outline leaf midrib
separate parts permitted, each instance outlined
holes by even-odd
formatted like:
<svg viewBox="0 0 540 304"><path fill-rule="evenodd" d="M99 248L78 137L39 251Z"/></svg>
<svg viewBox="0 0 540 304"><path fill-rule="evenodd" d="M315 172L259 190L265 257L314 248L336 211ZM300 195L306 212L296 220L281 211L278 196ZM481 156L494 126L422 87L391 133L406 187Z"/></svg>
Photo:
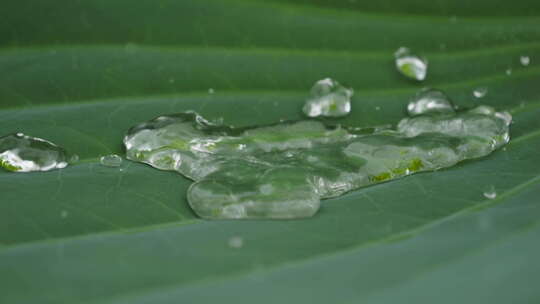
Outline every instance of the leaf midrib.
<svg viewBox="0 0 540 304"><path fill-rule="evenodd" d="M100 104L104 105L111 102L120 101L126 103L129 98L132 97L133 102L140 102L152 98L168 98L193 96L195 97L208 96L208 91L195 90L186 92L169 94L146 95L141 97L141 95L125 96L127 95L94 99L71 100L77 104L65 103L27 104L23 106L11 107L0 107L0 114L5 111L11 111L47 108L62 107L73 107L73 108ZM465 88L480 84L483 84L506 80L509 76L497 74L493 76L479 77L459 82L452 82L435 84L435 87L442 89L448 89ZM285 89L278 91L267 89L252 89L246 90L222 89L219 94L225 96L260 94L287 95L303 95L307 96L306 90L297 90ZM412 93L418 91L418 87L402 87L404 88L382 89L366 89L359 93L363 95L378 95L380 96L411 92ZM513 73L512 79L526 78L540 75L540 66L536 67L530 67L526 69L521 69Z"/></svg>
<svg viewBox="0 0 540 304"><path fill-rule="evenodd" d="M395 50L383 49L376 51L327 49L315 48L297 48L293 49L281 47L259 47L255 46L251 47L237 47L214 45L207 46L178 44L173 46L169 45L163 46L164 45L141 44L136 43L134 52L141 50L157 51L162 52L177 52L181 51L196 52L207 52L211 51L222 52L260 54L285 55L311 55L337 57L340 56L348 56L366 58L374 58L391 59ZM498 45L482 48L448 51L443 52L437 51L420 52L426 57L440 59L452 59L495 54L521 50L529 51L534 48L540 48L540 42L517 43ZM126 44L64 44L40 45L24 44L23 45L0 48L0 57L9 53L32 52L44 52L57 51L60 49L84 49L91 50L95 49L99 50L125 48Z"/></svg>

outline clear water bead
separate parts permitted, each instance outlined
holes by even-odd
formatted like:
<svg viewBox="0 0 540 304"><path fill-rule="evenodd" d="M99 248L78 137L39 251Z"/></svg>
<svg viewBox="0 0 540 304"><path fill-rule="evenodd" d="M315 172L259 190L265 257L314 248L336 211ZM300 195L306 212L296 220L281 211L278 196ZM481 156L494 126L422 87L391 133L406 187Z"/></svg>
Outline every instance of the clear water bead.
<svg viewBox="0 0 540 304"><path fill-rule="evenodd" d="M17 172L48 171L54 169L65 168L68 164L67 159L68 157L66 151L62 148L44 139L28 136L22 133L18 133L0 137L0 166L9 171Z"/></svg>
<svg viewBox="0 0 540 304"><path fill-rule="evenodd" d="M215 90L213 88L209 88L208 91L209 94L214 94L215 92Z"/></svg>
<svg viewBox="0 0 540 304"><path fill-rule="evenodd" d="M497 196L497 194L494 186L492 185L491 185L487 187L486 188L483 194L484 196L485 197L489 199L495 199Z"/></svg>
<svg viewBox="0 0 540 304"><path fill-rule="evenodd" d="M293 219L313 216L319 208L321 199L339 196L352 190L424 171L432 171L452 166L463 160L482 157L503 146L509 141L509 127L512 117L506 112L497 112L489 106L480 106L474 109L455 113L450 111L443 115L418 115L402 119L395 130L374 127L362 129L331 125L315 120L290 121L269 125L238 128L230 126L213 124L195 112L181 113L159 117L132 127L124 139L127 159L149 164L159 169L176 171L194 181L187 191L187 202L199 217L210 219Z"/></svg>
<svg viewBox="0 0 540 304"><path fill-rule="evenodd" d="M109 167L120 167L123 161L123 159L119 156L115 154L111 154L111 155L102 156L100 159L100 163L104 166Z"/></svg>
<svg viewBox="0 0 540 304"><path fill-rule="evenodd" d="M487 94L488 90L488 88L486 87L479 87L473 90L473 96L477 98L482 98Z"/></svg>
<svg viewBox="0 0 540 304"><path fill-rule="evenodd" d="M244 247L243 246L243 238L238 236L233 236L235 237L231 237L228 241L228 246L232 248L236 248L236 249Z"/></svg>
<svg viewBox="0 0 540 304"><path fill-rule="evenodd" d="M394 53L395 59L395 64L398 71L405 76L412 79L419 81L424 81L427 75L428 63L427 59L417 56L411 53L409 49L405 47L401 47Z"/></svg>
<svg viewBox="0 0 540 304"><path fill-rule="evenodd" d="M341 85L336 81L330 78L326 78L316 82L311 90L312 97L307 100L303 108L304 114L310 117L317 117L321 116L332 117L338 117L347 115L351 110L351 105L350 100L354 93L351 88L347 88Z"/></svg>
<svg viewBox="0 0 540 304"><path fill-rule="evenodd" d="M412 116L428 114L451 114L455 113L453 106L450 100L444 92L434 89L426 88L419 91L410 101L407 107L408 114Z"/></svg>
<svg viewBox="0 0 540 304"><path fill-rule="evenodd" d="M79 155L75 154L73 154L69 159L69 163L72 164L77 163L79 160Z"/></svg>
<svg viewBox="0 0 540 304"><path fill-rule="evenodd" d="M528 56L521 56L520 59L520 63L524 66L528 66L530 63L530 57Z"/></svg>

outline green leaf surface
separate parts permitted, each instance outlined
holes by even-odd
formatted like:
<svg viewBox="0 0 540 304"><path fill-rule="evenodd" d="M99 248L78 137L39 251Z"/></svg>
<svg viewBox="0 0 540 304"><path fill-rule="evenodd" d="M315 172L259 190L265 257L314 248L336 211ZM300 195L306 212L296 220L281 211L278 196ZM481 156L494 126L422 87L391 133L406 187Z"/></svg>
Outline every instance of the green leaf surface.
<svg viewBox="0 0 540 304"><path fill-rule="evenodd" d="M138 0L83 0L29 1L3 0L0 15L0 133L22 132L50 140L81 156L81 162L62 170L25 174L0 171L0 303L357 303L539 303L540 297L536 282L540 281L540 168L540 6L535 0L499 1L360 1ZM159 171L144 165L125 161L122 170L100 166L98 157L112 153L123 154L121 139L128 127L161 114L194 109L210 119L223 118L226 123L241 126L301 118L301 107L314 81L329 76L355 89L352 114L339 122L355 127L394 123L404 116L405 103L424 85L444 89L461 108L483 103L513 113L512 140L506 148L486 157L433 173L424 173L355 191L341 197L324 201L321 211L311 219L291 221L206 221L198 219L188 207L184 193L191 182L175 173ZM428 58L430 66L426 82L420 84L406 80L393 68L393 51L403 45ZM471 91L479 86L489 87L488 95L477 101ZM228 239L237 235L244 239L243 248L229 248ZM493 201L482 196L485 187L494 185L498 195ZM520 64L522 54L531 57L528 67Z"/></svg>

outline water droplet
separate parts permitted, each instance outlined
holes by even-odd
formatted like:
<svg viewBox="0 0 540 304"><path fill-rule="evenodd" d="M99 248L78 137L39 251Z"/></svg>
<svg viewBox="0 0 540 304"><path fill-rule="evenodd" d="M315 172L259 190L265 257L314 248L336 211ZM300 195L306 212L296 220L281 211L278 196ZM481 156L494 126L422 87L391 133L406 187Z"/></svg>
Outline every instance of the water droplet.
<svg viewBox="0 0 540 304"><path fill-rule="evenodd" d="M493 115L501 120L508 126L512 123L512 116L509 112L505 111L500 111L502 112L495 112Z"/></svg>
<svg viewBox="0 0 540 304"><path fill-rule="evenodd" d="M474 88L473 95L474 97L479 98L484 98L488 91L488 88L486 87L479 87L475 89Z"/></svg>
<svg viewBox="0 0 540 304"><path fill-rule="evenodd" d="M528 56L521 56L520 59L520 63L524 66L528 66L530 63L530 57Z"/></svg>
<svg viewBox="0 0 540 304"><path fill-rule="evenodd" d="M303 108L304 114L310 117L317 117L321 116L332 117L338 117L347 115L351 110L351 105L350 100L353 95L353 91L351 88L347 88L341 85L336 81L330 78L326 78L316 82L311 90L312 98L307 100Z"/></svg>
<svg viewBox="0 0 540 304"><path fill-rule="evenodd" d="M381 109L380 106L376 106L375 109L377 111L379 111Z"/></svg>
<svg viewBox="0 0 540 304"><path fill-rule="evenodd" d="M260 186L260 192L264 195L269 195L273 193L274 191L274 187L270 184L264 184Z"/></svg>
<svg viewBox="0 0 540 304"><path fill-rule="evenodd" d="M72 154L70 158L69 157L69 162L70 164L77 163L79 160L79 155L75 154Z"/></svg>
<svg viewBox="0 0 540 304"><path fill-rule="evenodd" d="M70 213L66 210L62 210L60 214L61 218L66 218L69 214Z"/></svg>
<svg viewBox="0 0 540 304"><path fill-rule="evenodd" d="M170 78L168 81L170 82L168 83L174 83L175 81L175 79L174 78Z"/></svg>
<svg viewBox="0 0 540 304"><path fill-rule="evenodd" d="M241 128L212 124L195 112L190 112L161 116L132 127L124 139L127 158L164 170L173 170L195 181L187 190L187 202L198 216L209 219L288 219L310 217L318 211L321 198L335 197L352 190L424 171L433 171L452 166L464 160L486 156L508 142L511 116L504 112L497 112L491 107L483 106L454 113L450 104L443 102L445 115L417 115L402 119L393 130L376 126L361 130L344 126L328 125L323 121L313 119ZM430 96L434 91L425 90L421 93ZM434 94L437 98L445 100L444 94Z"/></svg>
<svg viewBox="0 0 540 304"><path fill-rule="evenodd" d="M28 136L21 133L18 133L0 137L0 166L9 171L17 172L48 171L54 169L65 168L68 164L66 151L62 148L46 140L40 138Z"/></svg>
<svg viewBox="0 0 540 304"><path fill-rule="evenodd" d="M450 100L445 93L439 90L428 88L426 88L419 91L410 101L407 107L408 113L411 116L421 115L428 114L451 114L455 112L452 104Z"/></svg>
<svg viewBox="0 0 540 304"><path fill-rule="evenodd" d="M102 156L100 159L100 163L104 166L109 167L120 167L122 163L123 159L119 156L115 154L111 154L111 155Z"/></svg>
<svg viewBox="0 0 540 304"><path fill-rule="evenodd" d="M428 66L428 62L427 59L419 57L411 53L409 49L405 47L401 47L394 53L395 59L395 64L398 71L402 74L411 79L422 81L426 78Z"/></svg>
<svg viewBox="0 0 540 304"><path fill-rule="evenodd" d="M213 88L209 88L208 91L209 94L214 94L215 92L215 90Z"/></svg>
<svg viewBox="0 0 540 304"><path fill-rule="evenodd" d="M481 105L477 107L470 110L469 111L470 113L479 114L485 115L494 116L496 112L494 108L493 108L489 106Z"/></svg>
<svg viewBox="0 0 540 304"><path fill-rule="evenodd" d="M513 75L512 74L512 69L510 68L508 68L505 72L507 76Z"/></svg>
<svg viewBox="0 0 540 304"><path fill-rule="evenodd" d="M232 248L239 249L237 248L242 248L244 243L243 238L239 236L232 236L228 241L228 246Z"/></svg>
<svg viewBox="0 0 540 304"><path fill-rule="evenodd" d="M483 194L484 196L485 197L489 199L495 199L497 196L497 194L494 186L492 185L491 185L487 187L486 188Z"/></svg>

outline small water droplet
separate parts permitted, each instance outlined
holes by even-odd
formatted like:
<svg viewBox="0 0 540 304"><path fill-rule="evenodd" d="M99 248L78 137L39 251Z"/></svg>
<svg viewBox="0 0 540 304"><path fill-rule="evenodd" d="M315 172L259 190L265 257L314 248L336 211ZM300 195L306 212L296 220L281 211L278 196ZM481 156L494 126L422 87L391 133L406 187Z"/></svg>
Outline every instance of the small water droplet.
<svg viewBox="0 0 540 304"><path fill-rule="evenodd" d="M486 106L480 106L473 109L452 113L406 117L395 124L395 128L376 126L365 128L340 127L335 121L328 125L324 120L309 119L285 123L238 128L227 126L215 126L193 111L161 116L132 127L124 138L127 158L148 164L160 170L173 170L195 181L186 193L189 206L203 219L292 219L312 216L320 208L320 199L338 196L360 187L391 180L408 174L450 167L463 160L485 156L504 145L508 141L511 116ZM223 237L222 245L227 248L228 239L235 233ZM478 188L478 197L482 196L483 188ZM245 145L245 149L239 149L239 145ZM367 106L372 109L379 104Z"/></svg>
<svg viewBox="0 0 540 304"><path fill-rule="evenodd" d="M170 78L168 81L170 82L168 83L174 83L175 81L175 79L174 78Z"/></svg>
<svg viewBox="0 0 540 304"><path fill-rule="evenodd" d="M380 106L376 106L375 109L377 111L379 111L381 109Z"/></svg>
<svg viewBox="0 0 540 304"><path fill-rule="evenodd" d="M68 157L66 151L62 148L46 140L40 138L28 136L22 133L18 133L0 137L0 166L9 171L16 172L46 171L63 168L69 165L67 161Z"/></svg>
<svg viewBox="0 0 540 304"><path fill-rule="evenodd" d="M213 88L209 88L208 91L209 94L214 94L215 92L215 90Z"/></svg>
<svg viewBox="0 0 540 304"><path fill-rule="evenodd" d="M422 58L411 53L409 49L405 47L401 47L394 53L395 59L395 63L396 67L399 72L407 77L415 80L422 81L426 78L428 65L428 61L424 58Z"/></svg>
<svg viewBox="0 0 540 304"><path fill-rule="evenodd" d="M528 66L530 63L530 57L528 56L521 56L520 59L520 63L524 66Z"/></svg>
<svg viewBox="0 0 540 304"><path fill-rule="evenodd" d="M100 159L100 163L104 166L109 167L117 167L121 166L122 162L123 161L121 157L115 154L111 154L111 155L102 156Z"/></svg>
<svg viewBox="0 0 540 304"><path fill-rule="evenodd" d="M487 186L483 194L484 196L485 197L489 199L495 199L497 195L495 188L493 185Z"/></svg>
<svg viewBox="0 0 540 304"><path fill-rule="evenodd" d="M69 163L75 163L79 161L79 155L75 154L73 154L69 159Z"/></svg>
<svg viewBox="0 0 540 304"><path fill-rule="evenodd" d="M507 76L513 75L512 74L512 69L510 68L508 68L505 72Z"/></svg>
<svg viewBox="0 0 540 304"><path fill-rule="evenodd" d="M61 218L66 218L69 214L70 213L66 210L62 210L60 214Z"/></svg>
<svg viewBox="0 0 540 304"><path fill-rule="evenodd" d="M312 98L307 100L303 108L304 114L310 117L317 117L321 116L332 117L338 117L347 115L351 110L351 105L350 100L354 93L351 88L347 88L341 85L336 81L330 78L326 78L316 82L311 90Z"/></svg>
<svg viewBox="0 0 540 304"><path fill-rule="evenodd" d="M426 88L419 91L410 101L407 107L408 113L411 116L421 115L428 114L448 114L455 113L453 106L450 100L445 93L439 90L428 88Z"/></svg>
<svg viewBox="0 0 540 304"><path fill-rule="evenodd" d="M244 244L243 238L239 236L232 236L228 241L228 246L232 248L237 248L235 249L242 248L243 246L243 242Z"/></svg>
<svg viewBox="0 0 540 304"><path fill-rule="evenodd" d="M273 193L274 191L274 187L270 184L264 184L260 186L259 191L264 195L269 195Z"/></svg>
<svg viewBox="0 0 540 304"><path fill-rule="evenodd" d="M473 92L473 96L477 98L482 98L487 94L488 90L488 88L486 87L477 87Z"/></svg>

